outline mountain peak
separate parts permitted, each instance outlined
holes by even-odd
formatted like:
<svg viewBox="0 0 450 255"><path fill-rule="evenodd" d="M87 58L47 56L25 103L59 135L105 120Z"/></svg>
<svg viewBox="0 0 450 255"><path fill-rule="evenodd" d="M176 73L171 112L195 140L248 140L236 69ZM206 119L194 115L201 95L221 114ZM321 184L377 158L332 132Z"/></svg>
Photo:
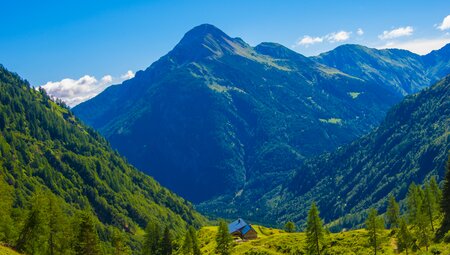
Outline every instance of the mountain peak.
<svg viewBox="0 0 450 255"><path fill-rule="evenodd" d="M179 63L183 63L209 57L219 57L230 54L235 54L237 48L239 47L244 48L249 47L242 39L236 38L232 38L213 25L209 24L202 24L188 31L170 54L171 58Z"/></svg>

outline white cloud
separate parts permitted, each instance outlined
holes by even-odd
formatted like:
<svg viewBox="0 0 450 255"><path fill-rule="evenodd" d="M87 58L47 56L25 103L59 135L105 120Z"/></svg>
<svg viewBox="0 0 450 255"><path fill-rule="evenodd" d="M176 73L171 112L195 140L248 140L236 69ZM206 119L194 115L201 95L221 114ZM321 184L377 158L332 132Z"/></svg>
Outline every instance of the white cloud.
<svg viewBox="0 0 450 255"><path fill-rule="evenodd" d="M400 37L408 36L412 35L414 31L413 27L409 26L405 27L401 27L388 31L384 31L381 35L377 36L382 40L392 39Z"/></svg>
<svg viewBox="0 0 450 255"><path fill-rule="evenodd" d="M443 31L449 29L450 29L450 15L449 15L445 17L440 25L437 26L437 28Z"/></svg>
<svg viewBox="0 0 450 255"><path fill-rule="evenodd" d="M318 37L314 37L307 35L303 36L303 38L298 41L294 46L303 46L308 47L311 45L324 42L325 40L332 43L337 42L342 42L348 40L350 37L351 32L343 31L340 31L336 32L330 33L324 36Z"/></svg>
<svg viewBox="0 0 450 255"><path fill-rule="evenodd" d="M342 42L348 40L350 37L351 32L344 31L340 31L338 32L331 33L325 36L329 42Z"/></svg>
<svg viewBox="0 0 450 255"><path fill-rule="evenodd" d="M132 71L128 71L128 72L118 78L108 75L103 76L99 81L94 76L86 75L76 80L70 78L66 78L56 82L50 81L44 85L40 86L45 89L48 94L53 97L58 98L62 100L68 105L72 107L93 97L100 93L105 89L111 85L115 83L117 84L123 81L134 77L134 73Z"/></svg>
<svg viewBox="0 0 450 255"><path fill-rule="evenodd" d="M313 37L306 35L303 38L297 42L297 45L301 45L308 46L316 43L320 43L323 42L323 38L319 37Z"/></svg>
<svg viewBox="0 0 450 255"><path fill-rule="evenodd" d="M450 38L446 37L448 38L438 38L426 39L426 38L410 40L411 41L397 42L389 42L381 46L375 47L379 49L394 48L403 49L408 50L417 54L423 55L428 53L432 51L432 50L436 50L441 48L447 44L450 43Z"/></svg>
<svg viewBox="0 0 450 255"><path fill-rule="evenodd" d="M356 31L357 35L361 36L365 33L364 32L362 28L358 28L357 33Z"/></svg>
<svg viewBox="0 0 450 255"><path fill-rule="evenodd" d="M122 75L121 76L122 79L129 79L134 78L135 74L132 72L134 71L128 70L127 73L126 73Z"/></svg>

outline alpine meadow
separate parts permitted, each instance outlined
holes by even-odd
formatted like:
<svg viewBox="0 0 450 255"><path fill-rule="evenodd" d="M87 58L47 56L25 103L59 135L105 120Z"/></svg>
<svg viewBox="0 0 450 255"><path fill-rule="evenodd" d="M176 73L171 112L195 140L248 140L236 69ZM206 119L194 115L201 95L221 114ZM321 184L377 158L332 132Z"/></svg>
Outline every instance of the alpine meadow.
<svg viewBox="0 0 450 255"><path fill-rule="evenodd" d="M0 31L0 255L271 255L410 254L425 255L450 254L450 12L448 5L439 0L398 2L302 1L188 1L81 1L2 2L0 21L6 25Z"/></svg>

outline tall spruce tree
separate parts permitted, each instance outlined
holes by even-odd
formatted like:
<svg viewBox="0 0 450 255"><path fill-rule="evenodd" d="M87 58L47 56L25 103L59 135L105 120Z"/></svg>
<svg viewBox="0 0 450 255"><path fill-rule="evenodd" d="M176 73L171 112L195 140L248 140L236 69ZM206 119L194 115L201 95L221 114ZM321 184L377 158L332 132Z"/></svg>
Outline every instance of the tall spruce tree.
<svg viewBox="0 0 450 255"><path fill-rule="evenodd" d="M86 212L81 214L80 221L79 229L76 241L76 255L97 255L102 254L100 241L97 232L95 224L93 218L90 213Z"/></svg>
<svg viewBox="0 0 450 255"><path fill-rule="evenodd" d="M379 249L380 245L382 241L382 232L384 229L384 222L383 218L379 217L378 214L377 210L373 208L372 208L370 209L369 210L368 217L365 224L366 224L366 228L368 232L369 242L370 246L374 249L374 254L376 255Z"/></svg>
<svg viewBox="0 0 450 255"><path fill-rule="evenodd" d="M407 204L408 220L409 223L417 227L418 222L420 217L422 216L421 212L423 205L422 191L421 191L420 187L413 183L409 186L409 187L406 200Z"/></svg>
<svg viewBox="0 0 450 255"><path fill-rule="evenodd" d="M164 230L163 237L161 243L161 255L171 255L172 253L173 248L172 243L172 238L169 227L167 225Z"/></svg>
<svg viewBox="0 0 450 255"><path fill-rule="evenodd" d="M200 255L201 253L199 242L197 236L197 232L195 228L191 226L189 228L189 232L191 236L192 246L192 251L193 255Z"/></svg>
<svg viewBox="0 0 450 255"><path fill-rule="evenodd" d="M408 226L405 219L400 217L398 231L396 237L397 235L397 241L398 251L400 252L405 251L406 255L408 255L408 249L412 247L414 241L413 238L412 233L409 231Z"/></svg>
<svg viewBox="0 0 450 255"><path fill-rule="evenodd" d="M390 195L387 209L386 214L387 221L391 229L394 228L398 228L399 226L400 213L400 209L399 205L396 201L394 196L392 195Z"/></svg>
<svg viewBox="0 0 450 255"><path fill-rule="evenodd" d="M228 225L224 220L220 220L219 225L218 231L216 237L216 244L215 253L221 255L227 255L231 254L232 244L233 239L229 233Z"/></svg>
<svg viewBox="0 0 450 255"><path fill-rule="evenodd" d="M149 222L147 225L145 232L146 232L144 239L144 245L142 250L142 254L145 255L153 255L158 254L160 253L161 233L161 228L158 223L154 222Z"/></svg>
<svg viewBox="0 0 450 255"><path fill-rule="evenodd" d="M183 242L182 249L182 254L185 255L192 255L193 253L193 246L192 237L190 231L186 231L185 236Z"/></svg>
<svg viewBox="0 0 450 255"><path fill-rule="evenodd" d="M441 209L444 216L441 227L440 228L437 236L440 238L444 236L450 229L450 155L447 162L446 172L443 189L441 203Z"/></svg>
<svg viewBox="0 0 450 255"><path fill-rule="evenodd" d="M307 254L314 255L321 255L325 247L325 232L322 221L319 215L319 211L314 201L309 211L307 221L307 226L306 233L307 237L306 244L306 248Z"/></svg>
<svg viewBox="0 0 450 255"><path fill-rule="evenodd" d="M119 229L114 228L113 230L112 237L112 245L114 249L114 255L126 255L131 254L131 251L129 247L127 246L124 235Z"/></svg>
<svg viewBox="0 0 450 255"><path fill-rule="evenodd" d="M429 222L432 231L434 232L435 230L433 222L435 217L437 213L437 208L438 202L436 199L434 192L433 192L429 183L426 183L424 189L424 197L423 204L424 208L423 209L426 216Z"/></svg>

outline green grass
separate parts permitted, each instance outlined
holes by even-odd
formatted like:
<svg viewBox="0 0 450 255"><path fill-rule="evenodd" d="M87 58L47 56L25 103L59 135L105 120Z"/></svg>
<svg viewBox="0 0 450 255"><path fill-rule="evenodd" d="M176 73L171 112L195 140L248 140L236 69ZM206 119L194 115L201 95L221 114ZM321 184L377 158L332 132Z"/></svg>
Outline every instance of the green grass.
<svg viewBox="0 0 450 255"><path fill-rule="evenodd" d="M235 241L232 254L266 254L270 255L281 254L305 254L305 245L306 237L305 233L287 233L278 229L268 228L261 226L255 225L253 226L258 233L258 239L244 242L240 241ZM327 235L327 255L332 255L343 254L341 255L373 254L373 249L368 245L367 232L363 229L358 230L354 230L338 233L331 233ZM199 233L199 238L202 254L215 254L214 251L216 245L215 240L215 236L218 228L214 226L202 227ZM396 241L389 230L386 230L383 235L383 241L378 254L399 254L396 250ZM425 252L425 247L420 251L413 252L409 251L408 254L433 254L432 250L441 252L435 254L450 254L450 244L440 243L431 245L428 253Z"/></svg>
<svg viewBox="0 0 450 255"><path fill-rule="evenodd" d="M19 255L21 254L15 251L10 248L4 246L0 244L0 255Z"/></svg>

